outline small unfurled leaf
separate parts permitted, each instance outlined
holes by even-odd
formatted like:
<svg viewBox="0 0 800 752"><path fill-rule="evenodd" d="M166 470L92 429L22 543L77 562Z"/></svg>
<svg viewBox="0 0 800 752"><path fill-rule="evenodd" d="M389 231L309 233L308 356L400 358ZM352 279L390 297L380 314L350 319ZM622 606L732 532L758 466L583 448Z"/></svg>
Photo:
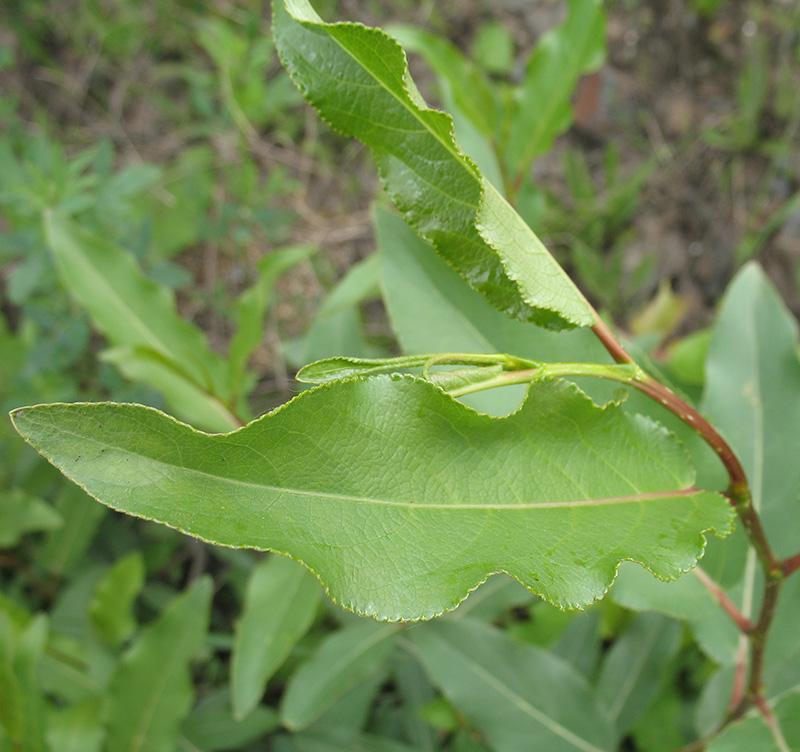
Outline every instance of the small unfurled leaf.
<svg viewBox="0 0 800 752"><path fill-rule="evenodd" d="M303 382L324 383L356 376L367 376L375 374L397 372L413 368L452 365L491 366L509 364L513 359L505 355L479 354L431 353L427 354L370 359L366 358L338 357L317 361L301 368L297 375L297 380ZM527 365L533 368L536 364L531 362Z"/></svg>
<svg viewBox="0 0 800 752"><path fill-rule="evenodd" d="M237 718L243 718L258 704L263 694L268 680L285 659L298 639L302 637L310 626L318 605L321 591L318 583L311 573L299 564L283 557L276 556L268 559L253 569L248 583L242 615L237 625L232 662L231 690L234 713Z"/></svg>
<svg viewBox="0 0 800 752"><path fill-rule="evenodd" d="M156 622L146 628L123 658L110 682L107 708L108 752L133 752L137 750L152 752L173 752L177 743L181 723L190 710L193 694L189 670L190 661L201 645L207 631L209 607L212 591L210 578L199 579L188 591L173 600Z"/></svg>
<svg viewBox="0 0 800 752"><path fill-rule="evenodd" d="M384 297L394 332L406 353L427 353L441 350L478 353L509 352L546 362L608 361L608 355L593 333L586 328L556 333L509 318L495 309L435 253L398 215L376 206L374 216L381 261L381 279ZM482 412L504 416L518 408L524 396L524 386L490 390L470 397L469 404Z"/></svg>
<svg viewBox="0 0 800 752"><path fill-rule="evenodd" d="M472 286L508 315L554 329L593 325L595 315L586 300L528 226L455 143L451 116L428 108L411 80L402 47L384 32L354 24L324 24L306 0L275 0L273 7L273 31L279 53L292 78L307 99L333 127L366 143L373 151L385 188L406 219Z"/></svg>
<svg viewBox="0 0 800 752"><path fill-rule="evenodd" d="M301 729L306 727L334 703L357 685L380 670L394 646L394 639L397 635L397 628L391 625L379 625L372 622L364 622L335 632L323 640L314 653L291 677L281 704L281 717L285 725L292 729Z"/></svg>
<svg viewBox="0 0 800 752"><path fill-rule="evenodd" d="M727 533L733 514L724 496L694 488L694 471L683 449L667 431L647 419L628 415L615 403L600 408L575 386L558 380L534 383L521 410L501 420L473 412L423 380L407 376L378 376L316 387L239 431L224 435L202 434L152 408L98 403L21 408L12 414L18 431L67 475L107 505L130 514L156 520L217 544L285 552L315 571L333 599L344 607L385 620L429 618L453 608L493 572L506 572L559 606L573 608L588 604L606 592L622 559L636 560L662 578L674 578L694 566L705 545L704 530Z"/></svg>
<svg viewBox="0 0 800 752"><path fill-rule="evenodd" d="M432 681L457 708L478 728L484 732L495 752L517 752L526 749L554 752L611 752L616 749L614 729L602 706L589 687L588 682L567 663L541 649L512 642L506 634L485 624L468 619L455 622L445 620L410 628L407 635Z"/></svg>

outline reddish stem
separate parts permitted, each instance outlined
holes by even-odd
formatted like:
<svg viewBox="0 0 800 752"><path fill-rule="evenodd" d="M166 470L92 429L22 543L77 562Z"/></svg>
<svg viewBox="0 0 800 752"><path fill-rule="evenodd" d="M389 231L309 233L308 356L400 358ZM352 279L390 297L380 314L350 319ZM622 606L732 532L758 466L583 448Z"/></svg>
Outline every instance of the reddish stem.
<svg viewBox="0 0 800 752"><path fill-rule="evenodd" d="M800 553L799 553L791 557L784 559L782 563L782 568L784 576L787 577L799 569L800 569Z"/></svg>
<svg viewBox="0 0 800 752"><path fill-rule="evenodd" d="M699 566L691 571L711 593L725 612L734 622L741 632L748 634L753 630L754 626L753 622L744 615L729 597L726 592L703 571Z"/></svg>

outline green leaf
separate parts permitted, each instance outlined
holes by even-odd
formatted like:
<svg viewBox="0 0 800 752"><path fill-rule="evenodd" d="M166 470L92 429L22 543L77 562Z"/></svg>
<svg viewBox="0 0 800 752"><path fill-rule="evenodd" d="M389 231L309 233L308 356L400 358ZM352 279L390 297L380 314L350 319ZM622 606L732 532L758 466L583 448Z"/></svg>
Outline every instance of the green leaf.
<svg viewBox="0 0 800 752"><path fill-rule="evenodd" d="M473 290L445 263L430 250L430 246L410 229L404 221L393 213L376 206L374 216L381 259L381 281L392 327L406 353L428 353L443 350L466 353L510 352L540 361L555 362L608 361L608 355L593 333L585 329L555 333L505 317ZM467 402L481 411L499 415L508 414L518 407L524 395L524 388L509 387L471 396Z"/></svg>
<svg viewBox="0 0 800 752"><path fill-rule="evenodd" d="M55 752L101 752L105 736L102 714L103 705L102 698L95 696L52 713L49 717L46 738L51 750Z"/></svg>
<svg viewBox="0 0 800 752"><path fill-rule="evenodd" d="M497 129L499 120L498 102L491 84L484 74L453 44L440 36L406 25L395 25L386 30L407 50L421 55L441 80L449 97L479 131L486 136L492 136Z"/></svg>
<svg viewBox="0 0 800 752"><path fill-rule="evenodd" d="M394 646L398 628L392 625L380 625L373 622L364 622L337 631L325 638L312 655L291 677L281 703L281 717L284 725L293 730L303 729L309 725L337 700L358 684L381 670Z"/></svg>
<svg viewBox="0 0 800 752"><path fill-rule="evenodd" d="M525 75L517 93L517 105L511 120L509 135L503 149L508 156L510 172L514 175L524 174L535 157L549 151L556 137L568 128L572 120L571 98L579 77L600 67L605 57L605 18L600 0L568 0L569 14L564 24L549 32L540 39L526 69Z"/></svg>
<svg viewBox="0 0 800 752"><path fill-rule="evenodd" d="M365 358L338 357L317 361L301 368L296 377L300 382L321 383L344 379L354 376L366 376L382 373L388 373L426 366L454 365L494 366L509 363L512 359L505 355L498 355L443 353L430 353L428 354L369 359ZM528 363L528 367L533 367L534 363Z"/></svg>
<svg viewBox="0 0 800 752"><path fill-rule="evenodd" d="M800 516L798 512L798 493L800 489L800 465L796 457L796 448L800 442L800 362L797 355L798 341L797 323L759 267L750 262L737 274L726 293L713 331L706 368L706 388L702 407L737 453L748 476L754 505L758 511L772 548L780 558L797 552L800 535ZM768 648L766 678L771 692L773 682L784 689L797 684L792 674L800 664L800 636L795 626L797 618L796 600L782 596ZM746 615L752 617L757 606L760 578L754 553L751 549L746 556L740 554L732 563L740 574L743 589L735 598ZM791 581L786 584L786 592L796 587Z"/></svg>
<svg viewBox="0 0 800 752"><path fill-rule="evenodd" d="M530 229L457 146L452 135L452 119L444 113L427 108L411 80L401 46L384 32L354 24L324 24L306 0L277 0L273 4L273 31L281 58L300 91L333 127L364 142L372 149L386 190L409 222L468 282L508 315L555 329L593 325L594 311Z"/></svg>
<svg viewBox="0 0 800 752"><path fill-rule="evenodd" d="M316 251L315 246L295 246L278 251L264 257L258 262L258 281L242 293L236 302L236 316L238 327L229 349L228 368L228 391L232 394L238 393L245 374L248 360L263 339L263 319L268 307L274 286L281 274L306 259Z"/></svg>
<svg viewBox="0 0 800 752"><path fill-rule="evenodd" d="M42 499L31 495L19 488L5 489L0 488L0 547L14 547L24 535L28 533L57 529L63 526L63 519L53 507Z"/></svg>
<svg viewBox="0 0 800 752"><path fill-rule="evenodd" d="M694 488L694 468L673 436L646 418L629 416L615 404L600 408L571 383L557 381L536 382L519 411L501 420L475 413L428 383L412 377L380 376L316 387L237 432L217 436L200 433L149 407L99 403L20 408L12 414L18 431L64 473L110 507L158 521L217 544L279 551L300 560L318 575L337 604L385 620L429 618L453 608L493 572L506 572L560 607L579 608L601 596L612 582L620 559L637 560L661 578L675 578L695 564L705 545L704 530L727 533L733 512L723 496Z"/></svg>
<svg viewBox="0 0 800 752"><path fill-rule="evenodd" d="M271 708L264 706L256 707L244 717L237 721L233 716L228 688L211 693L200 701L183 724L183 734L195 748L204 752L236 752L247 745L262 739L265 735L278 728L280 724L277 713Z"/></svg>
<svg viewBox="0 0 800 752"><path fill-rule="evenodd" d="M605 655L597 682L597 694L608 709L608 716L615 725L620 736L627 734L633 727L640 716L646 711L661 689L659 678L663 676L665 668L675 655L679 647L682 629L679 623L656 614L640 614L635 617L622 635Z"/></svg>
<svg viewBox="0 0 800 752"><path fill-rule="evenodd" d="M237 624L232 661L231 691L235 717L242 718L252 711L261 699L268 680L286 658L294 645L306 632L310 626L319 603L320 589L315 577L297 563L283 557L270 557L253 569L248 582L243 612Z"/></svg>
<svg viewBox="0 0 800 752"><path fill-rule="evenodd" d="M132 612L133 604L144 584L145 572L143 556L140 551L135 551L116 562L100 583L90 606L89 614L92 624L103 639L113 645L117 645L132 635L138 624Z"/></svg>
<svg viewBox="0 0 800 752"><path fill-rule="evenodd" d="M5 611L0 611L0 727L11 740L11 749L26 752L45 752L46 708L44 696L37 680L37 668L46 644L48 629L47 618L40 614L24 628L19 628Z"/></svg>
<svg viewBox="0 0 800 752"><path fill-rule="evenodd" d="M751 262L739 272L726 292L713 332L706 368L706 387L702 407L735 450L748 476L754 505L758 509L770 543L778 556L788 556L796 553L800 536L800 516L798 512L798 494L800 490L800 464L796 460L796 448L800 443L800 361L798 357L798 330L797 323L759 267Z"/></svg>
<svg viewBox="0 0 800 752"><path fill-rule="evenodd" d="M110 683L108 701L107 752L173 752L178 739L181 722L190 710L193 694L189 671L190 661L201 645L206 635L212 588L211 578L203 577L183 594L175 598L156 622L146 628L136 642L124 656Z"/></svg>
<svg viewBox="0 0 800 752"><path fill-rule="evenodd" d="M540 749L549 752L598 752L616 750L614 729L597 698L593 696L587 682L567 663L538 648L514 643L500 631L476 621L464 619L457 621L442 621L421 625L408 630L407 635L431 679L472 724L483 732L496 752L517 752L524 749Z"/></svg>
<svg viewBox="0 0 800 752"><path fill-rule="evenodd" d="M152 379L148 378L149 368L130 362L130 373L163 391L168 400L176 400L176 406L183 407L185 400L179 400L182 388L193 388L204 395L203 399L211 403L210 410L217 418L211 430L227 430L237 425L222 402L226 397L226 365L221 357L210 350L201 331L178 316L171 292L146 278L131 255L107 240L86 231L64 216L50 210L44 217L45 234L65 286L90 315L95 325L115 346L123 348L148 348L173 364L176 372L172 381L162 377L161 370L155 369ZM183 378L182 374L189 374L191 379Z"/></svg>
<svg viewBox="0 0 800 752"><path fill-rule="evenodd" d="M800 692L792 692L782 697L771 707L776 724L772 729L763 716L754 711L746 718L729 726L717 737L712 740L706 748L707 752L781 752L800 749Z"/></svg>
<svg viewBox="0 0 800 752"><path fill-rule="evenodd" d="M334 729L322 731L298 734L293 737L297 752L419 752L414 748L410 747L395 740L364 733L350 729Z"/></svg>
<svg viewBox="0 0 800 752"><path fill-rule="evenodd" d="M147 347L136 346L134 347L117 347L101 352L101 359L112 364L129 380L146 383L160 391L167 399L172 410L178 415L209 431L218 432L225 432L236 425L236 420L225 406L218 400L210 397L205 389L198 386L186 376L186 371L181 364L166 358L159 352Z"/></svg>
<svg viewBox="0 0 800 752"><path fill-rule="evenodd" d="M56 575L69 575L82 560L100 523L107 512L106 508L98 505L78 487L69 484L63 490L55 502L55 509L62 518L64 522L62 527L48 535L38 555L37 563L49 572Z"/></svg>

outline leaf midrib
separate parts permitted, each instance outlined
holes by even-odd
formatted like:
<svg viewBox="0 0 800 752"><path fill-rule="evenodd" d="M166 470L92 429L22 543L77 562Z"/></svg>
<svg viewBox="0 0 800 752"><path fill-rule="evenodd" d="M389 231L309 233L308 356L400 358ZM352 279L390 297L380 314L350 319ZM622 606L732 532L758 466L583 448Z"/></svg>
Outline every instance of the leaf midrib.
<svg viewBox="0 0 800 752"><path fill-rule="evenodd" d="M496 676L492 674L465 652L459 650L460 659L472 672L509 700L524 713L553 733L584 752L604 752L603 749L580 737L539 709ZM444 642L446 649L455 653L455 648L449 641L439 638L440 642Z"/></svg>
<svg viewBox="0 0 800 752"><path fill-rule="evenodd" d="M308 496L324 499L424 510L432 509L506 511L533 509L562 508L638 503L671 499L680 496L690 496L704 492L694 487L646 492L630 495L584 499L565 500L552 502L539 502L504 504L429 503L411 502L301 489L297 489L232 478L164 461L90 437L60 428L62 434L154 464L159 465L184 473L220 482L256 490L299 496Z"/></svg>

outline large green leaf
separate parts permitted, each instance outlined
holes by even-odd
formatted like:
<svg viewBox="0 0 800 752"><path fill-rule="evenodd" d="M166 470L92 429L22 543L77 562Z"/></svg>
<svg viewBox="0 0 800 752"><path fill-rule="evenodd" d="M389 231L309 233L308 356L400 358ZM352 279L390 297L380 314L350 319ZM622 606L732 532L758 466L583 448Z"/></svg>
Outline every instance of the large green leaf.
<svg viewBox="0 0 800 752"><path fill-rule="evenodd" d="M754 505L759 511L771 544L780 557L796 553L800 539L800 464L797 460L797 448L800 443L800 361L798 357L798 325L757 264L748 264L736 277L726 292L718 318L713 329L706 369L706 387L702 407L729 441L742 462L750 484Z"/></svg>
<svg viewBox="0 0 800 752"><path fill-rule="evenodd" d="M108 752L170 752L175 749L182 719L189 713L193 696L189 668L191 659L206 636L212 587L210 578L205 577L196 582L188 591L174 599L156 622L146 628L121 661L110 683L108 701Z"/></svg>
<svg viewBox="0 0 800 752"><path fill-rule="evenodd" d="M555 138L570 125L572 118L571 99L575 85L581 75L599 67L603 61L605 53L605 20L600 0L569 0L569 14L565 23L540 39L527 67L524 78L518 90L517 102L504 151L508 155L509 169L515 175L526 171L533 158L549 150Z"/></svg>
<svg viewBox="0 0 800 752"><path fill-rule="evenodd" d="M602 752L616 749L614 729L598 699L593 695L585 679L566 662L538 648L513 643L505 634L480 622L464 619L456 622L444 620L411 628L407 634L426 671L447 697L475 726L485 733L495 752L517 752L524 749L546 750L550 752Z"/></svg>
<svg viewBox="0 0 800 752"><path fill-rule="evenodd" d="M273 31L281 58L304 96L334 128L359 139L372 148L385 188L408 222L474 287L483 293L496 307L514 317L556 329L594 324L593 309L530 229L454 142L452 119L444 113L427 108L410 77L402 47L384 32L354 24L324 24L306 0L277 0L273 4Z"/></svg>
<svg viewBox="0 0 800 752"><path fill-rule="evenodd" d="M109 506L139 516L160 521L203 539L230 546L273 550L291 555L315 571L335 601L350 609L386 620L428 618L453 608L493 572L506 572L561 607L581 607L601 596L612 582L620 559L636 560L662 578L675 578L695 564L705 545L703 531L728 532L732 512L723 496L694 488L694 472L681 446L667 431L647 419L626 414L617 404L599 408L575 386L558 380L535 383L519 411L501 420L473 412L425 381L411 377L380 376L319 386L237 432L216 436L200 433L153 409L130 405L98 404L55 405L21 408L12 415L20 433L69 477Z"/></svg>

